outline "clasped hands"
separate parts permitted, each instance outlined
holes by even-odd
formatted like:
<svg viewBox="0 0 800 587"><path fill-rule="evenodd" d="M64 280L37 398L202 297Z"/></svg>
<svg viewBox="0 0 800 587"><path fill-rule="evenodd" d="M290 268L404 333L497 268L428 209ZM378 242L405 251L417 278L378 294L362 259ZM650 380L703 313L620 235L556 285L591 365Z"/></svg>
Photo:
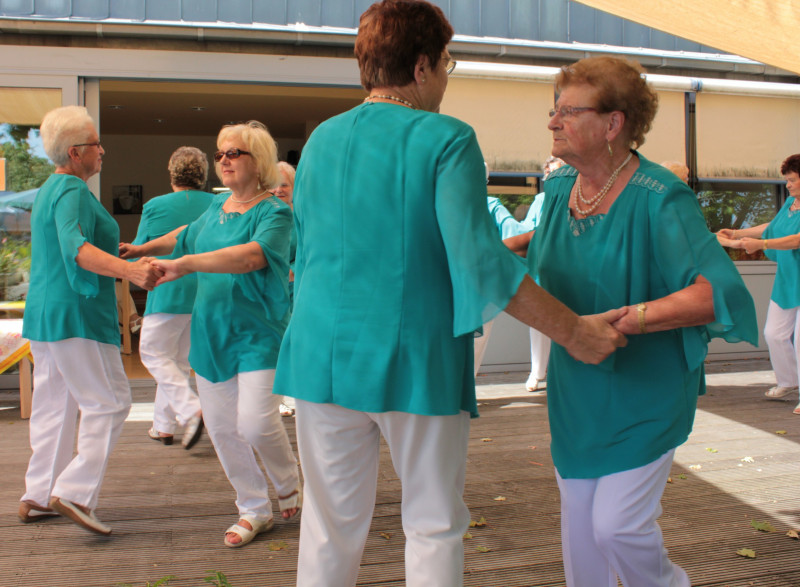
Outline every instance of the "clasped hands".
<svg viewBox="0 0 800 587"><path fill-rule="evenodd" d="M147 291L151 291L157 286L176 279L185 274L177 270L175 261L166 260L142 255L141 247L128 243L119 243L119 257L125 260L138 259L128 264L126 279Z"/></svg>
<svg viewBox="0 0 800 587"><path fill-rule="evenodd" d="M720 229L715 235L721 246L729 248L745 250L748 254L765 249L763 239L753 238L749 237L735 238L735 230L731 229Z"/></svg>

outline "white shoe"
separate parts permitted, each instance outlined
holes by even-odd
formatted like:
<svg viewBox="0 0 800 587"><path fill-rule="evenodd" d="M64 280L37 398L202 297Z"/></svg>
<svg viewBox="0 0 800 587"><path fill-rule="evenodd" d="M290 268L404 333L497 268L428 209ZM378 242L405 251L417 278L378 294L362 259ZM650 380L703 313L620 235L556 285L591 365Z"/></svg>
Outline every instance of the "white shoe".
<svg viewBox="0 0 800 587"><path fill-rule="evenodd" d="M546 388L546 378L539 379L531 375L526 382L526 390L530 392L538 391Z"/></svg>
<svg viewBox="0 0 800 587"><path fill-rule="evenodd" d="M282 417L289 417L294 415L296 411L292 408L281 402L279 410Z"/></svg>
<svg viewBox="0 0 800 587"><path fill-rule="evenodd" d="M798 391L798 387L794 387L774 386L764 393L766 397L772 399L778 399L782 398L790 393Z"/></svg>

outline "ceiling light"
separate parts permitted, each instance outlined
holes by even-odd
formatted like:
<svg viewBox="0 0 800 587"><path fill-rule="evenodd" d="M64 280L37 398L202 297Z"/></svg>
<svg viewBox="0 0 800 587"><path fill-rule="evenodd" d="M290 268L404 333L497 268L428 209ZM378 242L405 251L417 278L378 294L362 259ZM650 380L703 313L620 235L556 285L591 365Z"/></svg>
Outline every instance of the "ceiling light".
<svg viewBox="0 0 800 587"><path fill-rule="evenodd" d="M200 112L205 110L207 108L203 106L193 106L190 108L194 111Z"/></svg>
<svg viewBox="0 0 800 587"><path fill-rule="evenodd" d="M114 105L110 105L106 108L113 110L119 110L123 109L123 106L118 104L112 104Z"/></svg>

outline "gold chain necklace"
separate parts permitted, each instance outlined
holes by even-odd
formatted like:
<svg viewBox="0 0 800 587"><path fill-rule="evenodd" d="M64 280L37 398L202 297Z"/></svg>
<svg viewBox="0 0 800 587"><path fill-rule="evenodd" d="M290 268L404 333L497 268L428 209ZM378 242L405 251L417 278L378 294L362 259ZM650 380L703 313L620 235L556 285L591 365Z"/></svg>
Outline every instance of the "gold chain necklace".
<svg viewBox="0 0 800 587"><path fill-rule="evenodd" d="M587 216L593 212L601 203L615 182L621 171L627 164L631 160L633 153L629 151L629 154L619 167L614 170L609 179L604 186L593 198L587 199L583 197L581 178L579 174L577 184L577 195L575 203L576 210L583 216ZM580 202L581 202L589 207L585 209L581 209Z"/></svg>
<svg viewBox="0 0 800 587"><path fill-rule="evenodd" d="M408 101L401 98L390 95L370 95L364 99L364 102L368 102L372 101L376 99L384 99L394 101L415 110L417 109L415 105Z"/></svg>
<svg viewBox="0 0 800 587"><path fill-rule="evenodd" d="M265 189L264 191L256 195L251 198L245 200L241 200L237 199L231 193L230 200L236 203L243 204L244 204L248 203L262 196L266 193L267 193L268 189Z"/></svg>

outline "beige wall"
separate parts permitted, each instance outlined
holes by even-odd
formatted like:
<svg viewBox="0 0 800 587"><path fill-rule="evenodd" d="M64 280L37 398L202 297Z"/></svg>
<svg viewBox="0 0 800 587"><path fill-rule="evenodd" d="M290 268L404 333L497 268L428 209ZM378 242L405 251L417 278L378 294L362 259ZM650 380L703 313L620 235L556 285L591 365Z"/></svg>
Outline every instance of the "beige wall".
<svg viewBox="0 0 800 587"><path fill-rule="evenodd" d="M704 176L736 176L749 175L779 177L779 165L788 155L800 152L798 137L800 130L800 100L788 98L773 98L699 93L697 97L698 159L699 175Z"/></svg>
<svg viewBox="0 0 800 587"><path fill-rule="evenodd" d="M550 155L552 142L550 132L547 128L548 112L554 101L553 86L549 83L518 81L455 78L450 81L442 106L442 112L463 120L475 128L485 159L493 170L509 170L532 171L541 169L542 162ZM667 160L683 160L685 147L684 116L684 96L682 92L659 92L659 111L642 151L643 155L656 162Z"/></svg>

